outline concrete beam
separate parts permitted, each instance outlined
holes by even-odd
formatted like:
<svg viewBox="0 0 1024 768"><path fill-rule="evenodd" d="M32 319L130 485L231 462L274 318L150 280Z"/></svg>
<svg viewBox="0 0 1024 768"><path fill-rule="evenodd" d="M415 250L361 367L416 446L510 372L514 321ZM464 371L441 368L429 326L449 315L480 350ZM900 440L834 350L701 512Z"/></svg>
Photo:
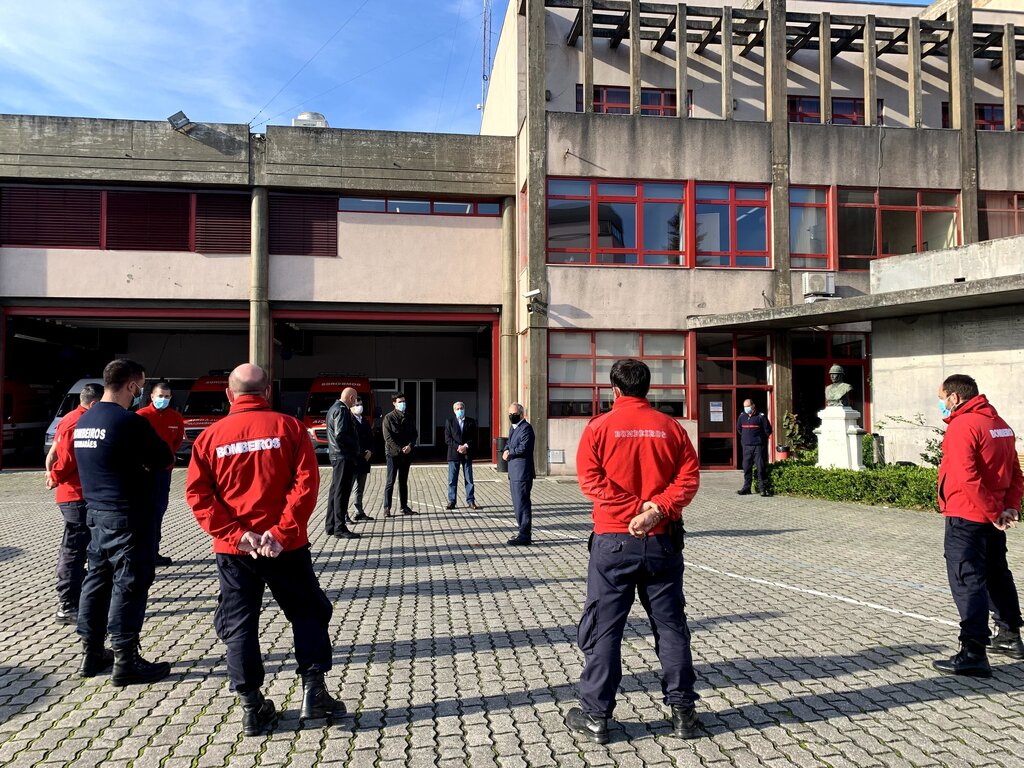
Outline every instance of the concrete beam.
<svg viewBox="0 0 1024 768"><path fill-rule="evenodd" d="M774 264L774 301L777 307L792 304L789 244L790 127L788 122L786 36L786 13L785 0L768 0L765 55L766 95L766 117L770 124L771 136L771 181L770 204L772 225L770 246Z"/></svg>
<svg viewBox="0 0 1024 768"><path fill-rule="evenodd" d="M919 129L922 125L922 52L920 18L912 17L908 31L908 59L907 63L908 85L908 116L911 127Z"/></svg>
<svg viewBox="0 0 1024 768"><path fill-rule="evenodd" d="M968 245L979 240L978 204L978 166L975 115L974 80L974 59L973 24L971 0L940 0L951 4L949 13L953 16L954 28L951 34L949 59L950 75L950 111L952 128L960 132L961 200L960 218L963 243Z"/></svg>
<svg viewBox="0 0 1024 768"><path fill-rule="evenodd" d="M259 366L271 374L273 340L273 334L269 298L269 226L268 193L266 187L255 187L251 193L251 247L249 341L249 362Z"/></svg>
<svg viewBox="0 0 1024 768"><path fill-rule="evenodd" d="M1016 52L1015 29L1014 24L1009 23L1004 26L1002 51L1004 122L1004 130L1009 131L1017 131L1017 97L1016 66Z"/></svg>
<svg viewBox="0 0 1024 768"><path fill-rule="evenodd" d="M642 45L641 40L640 0L630 0L629 23L629 54L631 109L631 114L637 115L641 113L642 75L641 68Z"/></svg>
<svg viewBox="0 0 1024 768"><path fill-rule="evenodd" d="M734 70L733 63L733 25L732 10L731 6L724 6L722 11L721 50L722 112L723 119L732 120L734 116L733 103Z"/></svg>
<svg viewBox="0 0 1024 768"><path fill-rule="evenodd" d="M583 50L583 70L582 74L583 108L584 113L594 113L594 73L593 0L584 0L582 9L583 37L584 41Z"/></svg>
<svg viewBox="0 0 1024 768"><path fill-rule="evenodd" d="M688 100L688 58L687 27L687 9L685 3L678 3L675 19L676 61L675 73L677 112L679 118L685 119L689 117Z"/></svg>
<svg viewBox="0 0 1024 768"><path fill-rule="evenodd" d="M865 18L865 24L863 34L863 57L865 125L874 126L878 124L877 96L877 58L876 21L874 16L870 15Z"/></svg>
<svg viewBox="0 0 1024 768"><path fill-rule="evenodd" d="M831 13L824 12L820 15L819 30L819 84L820 118L822 124L830 125L832 121L832 66L831 43Z"/></svg>

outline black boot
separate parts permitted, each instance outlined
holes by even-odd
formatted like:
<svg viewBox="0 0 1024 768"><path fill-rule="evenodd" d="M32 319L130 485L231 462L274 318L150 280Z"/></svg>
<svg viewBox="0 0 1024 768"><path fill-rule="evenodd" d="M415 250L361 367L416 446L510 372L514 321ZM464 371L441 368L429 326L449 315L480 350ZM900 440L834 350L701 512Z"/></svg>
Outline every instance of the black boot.
<svg viewBox="0 0 1024 768"><path fill-rule="evenodd" d="M991 652L1005 655L1018 660L1024 659L1024 644L1022 641L1019 630L1015 631L1000 628L997 634L991 639L989 649Z"/></svg>
<svg viewBox="0 0 1024 768"><path fill-rule="evenodd" d="M94 677L105 672L110 670L114 662L114 655L112 651L103 647L102 642L98 646L86 643L82 643L84 652L79 671L79 676L84 677Z"/></svg>
<svg viewBox="0 0 1024 768"><path fill-rule="evenodd" d="M115 650L112 678L112 683L116 686L125 686L135 684L146 684L155 682L162 679L170 673L170 664L166 662L149 662L142 658L138 644L127 648Z"/></svg>
<svg viewBox="0 0 1024 768"><path fill-rule="evenodd" d="M245 736L259 736L276 721L276 710L273 702L264 698L259 690L251 693L240 694L243 710L243 728Z"/></svg>
<svg viewBox="0 0 1024 768"><path fill-rule="evenodd" d="M599 744L605 744L608 740L607 718L585 714L580 707L572 707L565 716L565 723L569 730L584 736L589 741Z"/></svg>
<svg viewBox="0 0 1024 768"><path fill-rule="evenodd" d="M934 669L945 674L961 675L984 678L988 678L992 676L991 668L988 662L985 643L977 640L962 640L960 652L952 658L932 661L932 665Z"/></svg>
<svg viewBox="0 0 1024 768"><path fill-rule="evenodd" d="M694 705L673 705L671 708L672 712L671 716L671 720L673 728L671 735L678 738L687 739L695 738L698 734L698 719Z"/></svg>
<svg viewBox="0 0 1024 768"><path fill-rule="evenodd" d="M303 674L303 700L300 715L300 720L319 719L335 716L341 716L346 714L345 705L331 696L326 686L323 672L311 671Z"/></svg>

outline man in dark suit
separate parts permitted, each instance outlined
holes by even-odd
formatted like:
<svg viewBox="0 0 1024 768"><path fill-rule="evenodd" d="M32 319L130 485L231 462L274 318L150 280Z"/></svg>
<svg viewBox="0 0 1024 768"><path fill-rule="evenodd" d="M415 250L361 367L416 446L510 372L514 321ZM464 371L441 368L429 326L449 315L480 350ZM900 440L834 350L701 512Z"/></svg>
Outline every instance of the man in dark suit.
<svg viewBox="0 0 1024 768"><path fill-rule="evenodd" d="M512 546L529 546L532 542L532 516L531 495L533 480L535 476L534 451L535 439L533 428L525 418L525 410L522 404L514 403L509 406L508 412L511 428L506 448L502 456L508 463L508 472L512 500L519 529L517 535L509 539L508 544Z"/></svg>
<svg viewBox="0 0 1024 768"><path fill-rule="evenodd" d="M326 534L345 539L356 539L361 537L347 527L348 516L347 511L356 469L359 449L359 439L350 409L355 403L357 396L355 388L346 387L342 392L338 401L332 404L326 415L326 426L329 457L332 467L332 474L326 518Z"/></svg>
<svg viewBox="0 0 1024 768"><path fill-rule="evenodd" d="M370 521L374 518L364 513L363 498L367 478L370 470L373 447L373 438L372 429L368 421L364 416L364 406L361 398L357 398L355 406L351 409L359 439L359 453L356 464L355 473L355 496L354 505L356 513L353 518L354 522Z"/></svg>
<svg viewBox="0 0 1024 768"><path fill-rule="evenodd" d="M445 427L445 436L449 474L447 510L456 508L458 479L460 467L464 476L466 500L469 508L480 509L475 502L475 491L472 460L475 452L477 437L477 424L474 418L466 416L464 403L460 401L453 404L453 416L447 419Z"/></svg>
<svg viewBox="0 0 1024 768"><path fill-rule="evenodd" d="M394 485L397 481L399 488L400 510L403 515L418 514L408 506L408 479L411 462L411 452L416 442L418 433L412 418L406 416L407 403L405 395L397 392L392 398L394 409L383 418L382 428L385 444L387 475L384 491L384 513L386 518L393 517L392 506Z"/></svg>

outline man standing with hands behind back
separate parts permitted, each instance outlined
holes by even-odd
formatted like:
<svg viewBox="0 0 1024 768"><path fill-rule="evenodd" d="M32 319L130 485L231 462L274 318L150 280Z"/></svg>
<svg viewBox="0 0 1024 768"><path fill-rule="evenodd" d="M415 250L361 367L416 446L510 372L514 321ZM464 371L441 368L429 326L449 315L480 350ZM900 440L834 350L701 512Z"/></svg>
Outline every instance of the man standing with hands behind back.
<svg viewBox="0 0 1024 768"><path fill-rule="evenodd" d="M522 404L514 403L509 406L508 415L511 427L506 448L502 457L507 461L511 495L518 526L518 534L507 541L510 546L529 546L532 542L532 486L535 475L534 453L535 435L532 426L525 418L525 410Z"/></svg>
<svg viewBox="0 0 1024 768"><path fill-rule="evenodd" d="M412 515L416 514L408 505L408 479L411 462L411 452L417 438L418 433L412 420L406 414L407 403L404 394L396 393L392 398L393 410L384 417L382 428L385 445L387 472L384 494L384 509L385 517L392 517L393 490L396 480L399 487L400 508L402 515Z"/></svg>
<svg viewBox="0 0 1024 768"><path fill-rule="evenodd" d="M742 446L742 465L744 476L743 487L736 492L740 495L750 495L752 486L752 467L756 464L758 484L761 496L770 496L767 485L767 452L772 431L772 426L766 414L760 413L752 400L746 399L744 403L744 412L738 416L736 428Z"/></svg>
<svg viewBox="0 0 1024 768"><path fill-rule="evenodd" d="M332 466L332 474L326 518L326 534L345 539L356 539L361 537L347 527L349 501L358 463L360 446L358 431L350 409L356 404L357 392L353 387L346 387L341 393L339 399L332 404L326 415L326 425L329 459Z"/></svg>
<svg viewBox="0 0 1024 768"><path fill-rule="evenodd" d="M448 504L446 508L450 510L456 508L459 471L461 466L465 481L465 491L467 506L472 509L478 509L475 500L475 487L473 477L473 466L472 462L475 452L477 436L477 424L474 418L466 416L464 403L460 401L453 404L453 416L447 419L445 427L445 437L449 472L448 493Z"/></svg>

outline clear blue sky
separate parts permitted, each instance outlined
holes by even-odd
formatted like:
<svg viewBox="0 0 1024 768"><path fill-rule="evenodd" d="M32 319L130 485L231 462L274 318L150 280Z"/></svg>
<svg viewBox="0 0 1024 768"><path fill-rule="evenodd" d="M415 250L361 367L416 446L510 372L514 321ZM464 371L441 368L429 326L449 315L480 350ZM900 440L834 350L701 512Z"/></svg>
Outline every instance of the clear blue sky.
<svg viewBox="0 0 1024 768"><path fill-rule="evenodd" d="M302 109L324 112L333 127L477 133L480 125L483 0L214 0L173 3L150 0L0 0L0 112L161 120L179 110L199 122L247 123L273 98L252 126L259 131L264 120L285 125ZM509 0L493 0L494 47ZM275 98L275 94L325 42L322 52Z"/></svg>
<svg viewBox="0 0 1024 768"><path fill-rule="evenodd" d="M483 0L213 0L172 3L149 0L0 0L0 112L162 120L179 109L198 122L248 123L254 116L253 130L261 130L266 123L287 124L301 110L323 111L333 127L477 133L480 121ZM493 0L493 50L509 0ZM296 76L299 68L323 46L322 51ZM905 0L909 4L927 4L927 0Z"/></svg>

